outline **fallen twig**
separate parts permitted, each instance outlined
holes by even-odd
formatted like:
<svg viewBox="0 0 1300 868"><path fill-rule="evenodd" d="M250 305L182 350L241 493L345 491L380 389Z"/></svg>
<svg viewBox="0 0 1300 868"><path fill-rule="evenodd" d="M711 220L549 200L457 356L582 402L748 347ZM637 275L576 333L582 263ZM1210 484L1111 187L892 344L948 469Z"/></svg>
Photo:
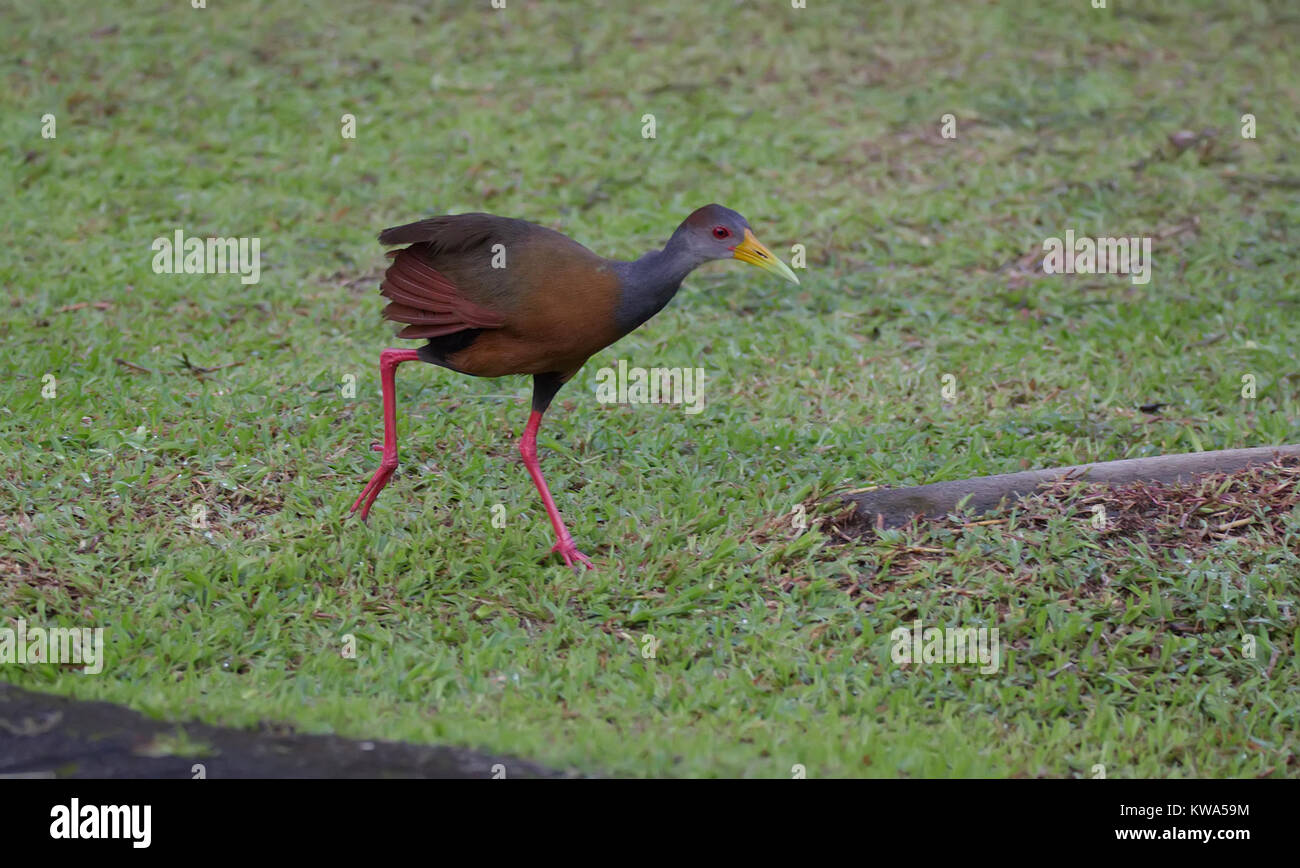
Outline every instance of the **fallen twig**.
<svg viewBox="0 0 1300 868"><path fill-rule="evenodd" d="M138 372L150 374L154 374L157 372L150 369L132 362L119 358L114 358L114 362L127 368Z"/></svg>

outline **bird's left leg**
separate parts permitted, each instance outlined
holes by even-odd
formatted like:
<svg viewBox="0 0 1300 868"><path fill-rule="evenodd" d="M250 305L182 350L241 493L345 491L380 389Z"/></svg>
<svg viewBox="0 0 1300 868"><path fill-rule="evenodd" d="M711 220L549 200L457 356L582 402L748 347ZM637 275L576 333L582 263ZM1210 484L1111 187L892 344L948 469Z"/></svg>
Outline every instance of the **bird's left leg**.
<svg viewBox="0 0 1300 868"><path fill-rule="evenodd" d="M400 363L421 360L417 350L387 349L380 354L380 366L383 400L384 426L384 441L382 446L374 444L371 449L383 452L380 466L351 508L351 513L361 509L361 520L365 520L375 499L388 482L397 466L395 371Z"/></svg>
<svg viewBox="0 0 1300 868"><path fill-rule="evenodd" d="M551 551L560 553L566 564L578 571L575 561L582 563L589 569L595 569L590 559L578 550L556 507L542 474L537 456L536 437L543 415L551 400L567 378L557 374L544 374L535 376L532 412L523 435L519 443L519 450L524 463L540 495L558 541Z"/></svg>

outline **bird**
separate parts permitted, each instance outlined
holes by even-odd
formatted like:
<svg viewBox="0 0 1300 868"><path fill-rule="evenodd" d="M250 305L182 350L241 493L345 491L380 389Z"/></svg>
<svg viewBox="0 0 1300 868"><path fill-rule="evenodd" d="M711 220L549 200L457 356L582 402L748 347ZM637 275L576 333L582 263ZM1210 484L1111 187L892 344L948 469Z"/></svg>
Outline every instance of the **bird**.
<svg viewBox="0 0 1300 868"><path fill-rule="evenodd" d="M363 521L398 466L395 373L401 363L420 361L473 377L533 376L531 412L517 448L548 515L557 542L552 548L575 573L595 566L579 549L560 515L540 469L536 440L543 416L558 392L592 356L641 326L670 302L687 276L700 265L713 260L737 259L799 284L796 274L757 239L743 215L714 203L693 211L675 230L665 245L631 261L606 259L559 232L525 220L477 212L437 216L383 230L378 237L383 246L406 245L386 253L391 260L378 292L388 300L382 317L399 325L396 338L427 341L417 349L383 349L379 359L385 439L371 448L382 453L380 465L351 508Z"/></svg>

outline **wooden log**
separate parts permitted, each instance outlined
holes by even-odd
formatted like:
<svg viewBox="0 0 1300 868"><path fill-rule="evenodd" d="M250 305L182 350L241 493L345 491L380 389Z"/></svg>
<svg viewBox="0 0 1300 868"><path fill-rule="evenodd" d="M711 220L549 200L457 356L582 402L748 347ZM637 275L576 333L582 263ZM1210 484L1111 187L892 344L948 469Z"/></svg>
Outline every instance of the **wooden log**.
<svg viewBox="0 0 1300 868"><path fill-rule="evenodd" d="M1252 465L1268 464L1279 458L1300 456L1300 444L1212 451L1121 460L1013 473L936 483L909 488L876 490L847 496L846 500L855 504L857 516L866 526L892 528L906 524L913 516L940 517L954 511L963 498L971 496L966 506L981 514L997 509L1005 503L1037 492L1042 486L1064 479L1080 479L1095 483L1119 484L1140 481L1169 483L1213 472L1233 472Z"/></svg>

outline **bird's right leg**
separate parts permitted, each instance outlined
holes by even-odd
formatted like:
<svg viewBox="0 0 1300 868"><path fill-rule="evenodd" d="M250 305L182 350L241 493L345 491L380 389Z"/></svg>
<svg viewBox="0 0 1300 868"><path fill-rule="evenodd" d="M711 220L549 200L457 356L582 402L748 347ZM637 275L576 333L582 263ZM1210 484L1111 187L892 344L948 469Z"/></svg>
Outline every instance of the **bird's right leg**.
<svg viewBox="0 0 1300 868"><path fill-rule="evenodd" d="M365 520L375 499L388 482L397 466L395 371L398 365L404 362L421 360L417 350L387 349L380 354L380 368L383 400L384 422L384 441L382 445L372 443L372 451L382 451L381 464L351 508L351 513L361 509L361 520Z"/></svg>

